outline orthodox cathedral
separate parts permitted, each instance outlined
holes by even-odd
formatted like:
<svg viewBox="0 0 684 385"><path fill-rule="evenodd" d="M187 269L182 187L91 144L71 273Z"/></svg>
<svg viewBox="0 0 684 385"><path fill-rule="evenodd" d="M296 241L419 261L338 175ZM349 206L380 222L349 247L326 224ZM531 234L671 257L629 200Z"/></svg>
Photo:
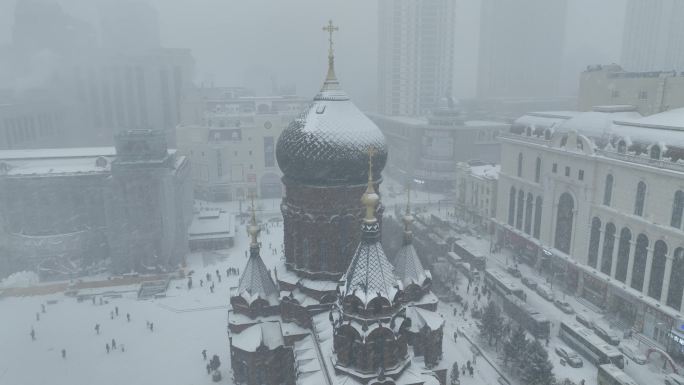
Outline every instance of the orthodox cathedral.
<svg viewBox="0 0 684 385"><path fill-rule="evenodd" d="M423 268L412 242L410 206L406 209L402 247L390 263L381 243L383 206L378 191L382 181L381 174L387 159L387 149L383 133L352 103L335 76L332 34L337 28L330 23L323 29L330 34L329 65L325 82L309 107L283 131L277 143L276 157L283 174L285 193L281 206L284 223L284 260L270 272L260 257L259 228L253 210L248 232L251 238L249 257L237 287L231 289L228 323L231 362L235 382L240 384L415 385L446 384L446 368L441 362L444 319L436 312L437 298L431 291L431 274Z"/></svg>

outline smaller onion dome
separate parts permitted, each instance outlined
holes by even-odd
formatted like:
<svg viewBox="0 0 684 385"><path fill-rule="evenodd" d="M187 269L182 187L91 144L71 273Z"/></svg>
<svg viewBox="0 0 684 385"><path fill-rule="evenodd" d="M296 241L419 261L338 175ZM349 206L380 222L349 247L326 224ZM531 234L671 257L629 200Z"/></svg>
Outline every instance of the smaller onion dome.
<svg viewBox="0 0 684 385"><path fill-rule="evenodd" d="M424 269L422 264L412 243L412 233L410 227L413 221L413 217L410 212L410 190L406 209L406 213L403 218L404 226L405 226L403 243L396 256L394 261L395 267L395 273L402 283L405 289L410 285L414 284L422 287L430 277L430 273Z"/></svg>
<svg viewBox="0 0 684 385"><path fill-rule="evenodd" d="M375 191L373 185L372 171L369 170L367 188L361 200L366 209L366 215L362 222L362 239L353 257L349 267L343 279L344 283L342 291L344 297L352 295L360 299L365 307L371 300L377 297L383 297L391 304L395 304L395 298L401 290L400 282L396 278L393 272L393 267L386 256L380 240L380 227L375 215L375 209L379 201L379 197ZM369 151L369 169L372 169L372 151Z"/></svg>
<svg viewBox="0 0 684 385"><path fill-rule="evenodd" d="M266 300L271 304L276 304L279 295L279 291L263 261L260 256L260 246L257 238L260 231L260 229L256 222L254 207L252 202L252 215L251 222L248 228L248 232L251 238L250 251L250 256L240 278L238 287L237 294L241 296L250 304L255 300L259 298Z"/></svg>

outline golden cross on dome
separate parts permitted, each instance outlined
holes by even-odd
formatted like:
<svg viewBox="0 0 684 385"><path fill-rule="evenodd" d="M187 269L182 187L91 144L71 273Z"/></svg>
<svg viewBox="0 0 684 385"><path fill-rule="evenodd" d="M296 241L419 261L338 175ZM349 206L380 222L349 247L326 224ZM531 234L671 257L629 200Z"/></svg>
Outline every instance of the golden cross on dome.
<svg viewBox="0 0 684 385"><path fill-rule="evenodd" d="M333 56L333 32L338 31L339 27L338 26L334 26L332 20L329 20L329 24L325 26L321 29L329 33L329 56Z"/></svg>

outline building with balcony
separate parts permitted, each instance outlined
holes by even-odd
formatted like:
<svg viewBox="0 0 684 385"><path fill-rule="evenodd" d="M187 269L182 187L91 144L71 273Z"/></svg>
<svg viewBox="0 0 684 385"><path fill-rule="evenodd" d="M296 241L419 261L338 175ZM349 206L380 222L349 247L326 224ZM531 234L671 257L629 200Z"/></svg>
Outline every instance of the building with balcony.
<svg viewBox="0 0 684 385"><path fill-rule="evenodd" d="M284 129L309 102L301 98L284 96L259 97L249 96L236 96L231 93L203 99L199 102L201 115L196 124L182 124L176 127L177 146L180 153L190 158L193 164L192 173L196 198L214 201L247 199L251 193L263 198L280 198L282 193L281 173L276 164L275 151L276 140Z"/></svg>
<svg viewBox="0 0 684 385"><path fill-rule="evenodd" d="M507 130L509 125L501 122L474 120L467 120L453 103L451 107L436 109L428 116L423 118L379 115L375 114L369 115L385 135L390 152L387 169L390 176L401 181L411 180L429 190L446 192L452 190L457 176L457 163L477 160L487 163L499 163L499 144L497 140L498 133Z"/></svg>
<svg viewBox="0 0 684 385"><path fill-rule="evenodd" d="M595 111L527 114L515 122L508 133L502 134L502 166L498 184L496 241L516 250L521 258L565 284L558 285L601 308L620 323L635 330L681 357L681 332L684 286L684 228L682 219L684 208L684 108L644 117L623 106L599 108Z"/></svg>

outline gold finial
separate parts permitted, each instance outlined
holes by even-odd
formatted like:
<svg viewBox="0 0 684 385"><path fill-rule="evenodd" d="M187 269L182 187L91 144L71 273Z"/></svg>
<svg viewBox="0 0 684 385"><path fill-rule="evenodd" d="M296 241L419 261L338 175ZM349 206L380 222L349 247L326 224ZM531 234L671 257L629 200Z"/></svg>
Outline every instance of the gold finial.
<svg viewBox="0 0 684 385"><path fill-rule="evenodd" d="M376 150L371 146L368 151L369 159L369 167L367 188L362 198L362 202L366 207L366 212L365 221L375 221L375 209L379 201L379 197L375 191L374 188L372 170L372 159L374 154L375 156Z"/></svg>
<svg viewBox="0 0 684 385"><path fill-rule="evenodd" d="M333 38L333 32L338 31L340 27L333 25L332 20L329 20L328 25L324 26L321 30L328 32L329 36L329 52L328 56L329 62L328 75L327 73L326 81L331 80L329 81L336 80L334 69L334 61Z"/></svg>
<svg viewBox="0 0 684 385"><path fill-rule="evenodd" d="M250 194L251 204L251 222L248 228L248 231L251 237L251 246L258 246L258 242L257 237L260 230L258 224L257 226L256 218L254 200L254 194L252 193Z"/></svg>

